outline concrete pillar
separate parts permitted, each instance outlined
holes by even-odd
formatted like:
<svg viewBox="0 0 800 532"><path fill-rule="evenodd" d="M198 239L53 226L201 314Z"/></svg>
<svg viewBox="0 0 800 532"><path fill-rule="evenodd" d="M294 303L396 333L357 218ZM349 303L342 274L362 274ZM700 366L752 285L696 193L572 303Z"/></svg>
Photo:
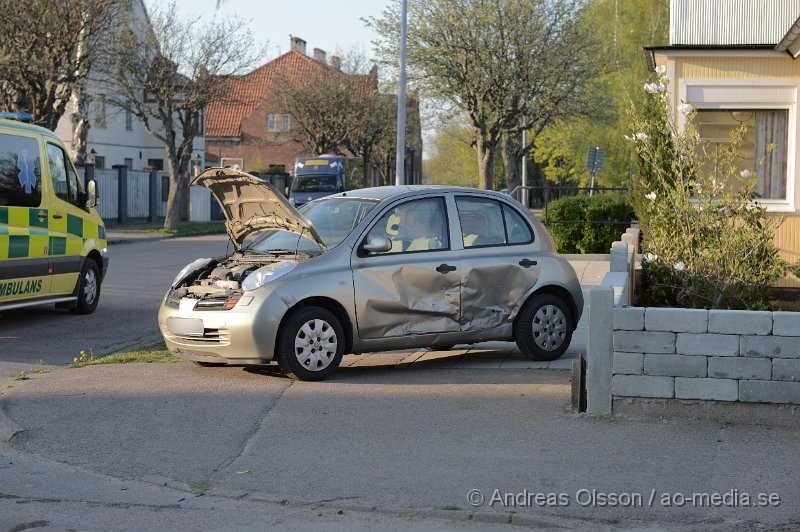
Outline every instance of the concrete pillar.
<svg viewBox="0 0 800 532"><path fill-rule="evenodd" d="M612 410L612 393L611 388L613 353L612 339L613 309L613 290L609 287L599 286L591 289L589 293L589 324L587 355L588 360L587 375L587 412L595 414L610 414Z"/></svg>
<svg viewBox="0 0 800 532"><path fill-rule="evenodd" d="M127 176L128 168L124 165L114 165L113 168L117 170L118 174L118 223L123 224L128 223L128 218L127 214L128 210L128 197Z"/></svg>
<svg viewBox="0 0 800 532"><path fill-rule="evenodd" d="M610 252L610 267L609 271L614 272L629 272L628 255L628 244L621 241L613 242Z"/></svg>
<svg viewBox="0 0 800 532"><path fill-rule="evenodd" d="M84 186L88 185L88 182L94 179L95 164L84 164Z"/></svg>
<svg viewBox="0 0 800 532"><path fill-rule="evenodd" d="M159 178L157 170L151 170L149 174L149 197L148 220L150 223L155 222L158 216L159 208L158 194Z"/></svg>

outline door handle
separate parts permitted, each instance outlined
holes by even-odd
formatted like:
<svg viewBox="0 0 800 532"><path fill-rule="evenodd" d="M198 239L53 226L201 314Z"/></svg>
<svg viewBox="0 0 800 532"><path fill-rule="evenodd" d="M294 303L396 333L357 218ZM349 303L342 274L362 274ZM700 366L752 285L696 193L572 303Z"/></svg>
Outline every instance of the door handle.
<svg viewBox="0 0 800 532"><path fill-rule="evenodd" d="M63 215L56 213L54 215L53 213L53 218L56 219L61 219Z"/></svg>
<svg viewBox="0 0 800 532"><path fill-rule="evenodd" d="M528 267L533 266L537 265L537 261L532 261L526 258L519 261L519 265L520 265L525 268L530 268Z"/></svg>
<svg viewBox="0 0 800 532"><path fill-rule="evenodd" d="M440 264L436 269L437 272L444 274L451 272L456 270L456 266L452 266L445 264Z"/></svg>

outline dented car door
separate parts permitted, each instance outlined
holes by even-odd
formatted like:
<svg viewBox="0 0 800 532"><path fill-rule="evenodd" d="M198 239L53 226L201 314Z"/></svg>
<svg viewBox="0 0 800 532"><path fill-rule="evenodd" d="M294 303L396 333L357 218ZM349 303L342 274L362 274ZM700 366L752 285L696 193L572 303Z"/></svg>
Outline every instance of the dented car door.
<svg viewBox="0 0 800 532"><path fill-rule="evenodd" d="M364 243L376 238L387 238L392 244L391 250L383 253L364 253L356 250L352 259L352 265L358 334L361 338L368 339L432 333L456 332L460 330L460 287L461 281L460 252L451 250L447 213L444 196L430 196L393 205L384 211L366 233Z"/></svg>
<svg viewBox="0 0 800 532"><path fill-rule="evenodd" d="M488 198L457 196L456 202L464 249L462 261L461 331L470 331L491 329L508 320L521 303L523 298L538 280L541 268L538 249L534 244L534 233L522 215L508 204Z"/></svg>

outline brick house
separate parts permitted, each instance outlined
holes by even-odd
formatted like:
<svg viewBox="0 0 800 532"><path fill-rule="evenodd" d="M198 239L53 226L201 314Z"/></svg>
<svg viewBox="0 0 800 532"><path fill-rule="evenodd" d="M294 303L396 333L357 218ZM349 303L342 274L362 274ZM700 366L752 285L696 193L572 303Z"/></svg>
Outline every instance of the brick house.
<svg viewBox="0 0 800 532"><path fill-rule="evenodd" d="M292 117L286 112L278 94L274 90L275 84L282 80L315 74L325 70L340 68L341 60L333 55L327 63L326 52L315 48L312 57L306 54L306 42L298 37L292 37L290 50L249 73L241 76L228 78L231 96L228 100L210 103L206 110L206 166L239 164L245 171L264 171L270 167L281 167L288 173L293 173L295 157L311 155L299 142L294 139ZM411 151L406 164L410 184L415 174L418 183L421 166L421 149ZM377 67L373 67L369 73L361 76L368 91L378 91ZM409 111L419 113L418 105L409 106ZM375 174L374 169L369 169L368 175ZM419 141L421 147L421 135L416 135Z"/></svg>

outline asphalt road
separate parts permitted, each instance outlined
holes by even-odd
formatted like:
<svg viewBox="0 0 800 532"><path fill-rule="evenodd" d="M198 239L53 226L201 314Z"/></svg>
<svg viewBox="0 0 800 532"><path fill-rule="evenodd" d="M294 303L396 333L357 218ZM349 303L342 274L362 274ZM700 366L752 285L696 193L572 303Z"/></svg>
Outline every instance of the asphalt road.
<svg viewBox="0 0 800 532"><path fill-rule="evenodd" d="M327 382L294 382L267 369L205 368L188 363L111 365L58 370L16 383L0 396L0 409L22 429L7 446L0 444L0 529L5 514L9 527L44 519L64 528L99 528L115 516L126 529L212 529L220 522L208 512L210 504L229 517L237 507L254 520L264 518L264 528L303 528L296 523L344 525L357 513L376 522L349 522L356 528L420 528L413 518L447 517L454 529L480 520L535 527L719 530L753 529L796 530L800 523L800 486L796 480L797 429L691 420L625 419L579 415L569 411L569 371L522 369L447 369L435 360L403 366L353 366L339 369ZM778 498L762 507L738 504L746 494L750 505L761 494ZM703 502L714 495L731 498L729 505ZM237 529L241 516L221 529ZM119 507L131 508L131 515L119 516ZM84 505L86 522L78 511Z"/></svg>
<svg viewBox="0 0 800 532"><path fill-rule="evenodd" d="M6 381L20 371L30 371L40 359L47 365L62 366L70 362L82 350L100 355L159 341L160 337L157 322L158 307L169 284L181 268L196 258L218 256L226 252L227 236L214 236L152 240L110 246L110 266L102 286L100 302L94 313L87 316L78 316L50 305L8 311L0 315L0 382Z"/></svg>

